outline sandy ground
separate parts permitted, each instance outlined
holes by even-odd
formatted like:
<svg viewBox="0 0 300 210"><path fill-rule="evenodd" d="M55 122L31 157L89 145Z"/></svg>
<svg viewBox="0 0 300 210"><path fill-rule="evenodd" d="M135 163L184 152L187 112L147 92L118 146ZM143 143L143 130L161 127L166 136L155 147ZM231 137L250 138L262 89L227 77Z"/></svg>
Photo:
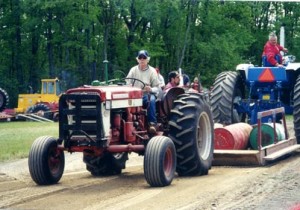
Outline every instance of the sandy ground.
<svg viewBox="0 0 300 210"><path fill-rule="evenodd" d="M254 167L213 166L207 176L193 177L176 177L170 186L161 188L150 188L145 180L143 172L143 157L131 154L126 168L120 176L94 177L85 169L85 165L82 161L82 154L66 154L66 165L64 175L58 184L47 186L37 186L31 179L28 169L27 158L13 162L0 164L0 209L70 209L74 210L123 209L137 210L146 209L155 209L202 210L233 209L248 210L252 209L259 210L273 209L278 210L300 210L300 150L295 153L266 166Z"/></svg>

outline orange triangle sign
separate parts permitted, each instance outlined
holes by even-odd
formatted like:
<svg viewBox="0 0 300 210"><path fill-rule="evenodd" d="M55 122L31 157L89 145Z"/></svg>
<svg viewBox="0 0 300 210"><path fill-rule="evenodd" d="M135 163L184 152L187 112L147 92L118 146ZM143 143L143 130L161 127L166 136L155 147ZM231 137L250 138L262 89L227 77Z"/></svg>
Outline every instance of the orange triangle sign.
<svg viewBox="0 0 300 210"><path fill-rule="evenodd" d="M273 73L270 68L267 68L263 70L258 79L260 82L271 82L275 81L275 77L274 77Z"/></svg>

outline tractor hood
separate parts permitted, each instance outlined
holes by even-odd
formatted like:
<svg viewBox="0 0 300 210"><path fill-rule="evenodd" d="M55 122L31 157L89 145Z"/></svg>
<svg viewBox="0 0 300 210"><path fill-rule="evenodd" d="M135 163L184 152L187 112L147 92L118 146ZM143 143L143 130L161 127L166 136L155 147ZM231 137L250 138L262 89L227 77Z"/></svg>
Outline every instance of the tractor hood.
<svg viewBox="0 0 300 210"><path fill-rule="evenodd" d="M70 89L65 93L68 94L96 94L100 95L101 99L101 101L112 100L136 99L142 99L143 95L143 91L139 88L125 85L120 85L100 86L94 86L86 85L81 87Z"/></svg>

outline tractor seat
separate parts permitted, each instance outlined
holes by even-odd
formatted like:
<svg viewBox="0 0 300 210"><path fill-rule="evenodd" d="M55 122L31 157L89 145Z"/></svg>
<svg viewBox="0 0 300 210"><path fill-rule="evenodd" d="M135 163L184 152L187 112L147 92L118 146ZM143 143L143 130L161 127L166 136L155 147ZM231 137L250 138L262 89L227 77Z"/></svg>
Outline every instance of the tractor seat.
<svg viewBox="0 0 300 210"><path fill-rule="evenodd" d="M167 116L169 115L172 108L173 108L173 104L174 100L176 100L178 95L185 93L184 89L182 88L177 87L173 87L168 90L162 95L161 104L161 109L164 115L165 114Z"/></svg>

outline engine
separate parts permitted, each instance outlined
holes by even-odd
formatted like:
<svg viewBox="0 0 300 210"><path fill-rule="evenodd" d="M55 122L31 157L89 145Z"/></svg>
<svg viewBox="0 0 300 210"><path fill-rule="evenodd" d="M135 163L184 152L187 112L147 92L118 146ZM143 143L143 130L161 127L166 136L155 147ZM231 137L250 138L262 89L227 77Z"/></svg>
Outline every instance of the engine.
<svg viewBox="0 0 300 210"><path fill-rule="evenodd" d="M68 90L67 93L61 96L59 104L59 137L61 141L64 141L64 147L72 151L95 150L95 148L105 148L110 145L123 143L126 144L130 143L134 144L137 140L137 136L143 135L145 114L142 108L142 89L126 86L96 86L85 86Z"/></svg>
<svg viewBox="0 0 300 210"><path fill-rule="evenodd" d="M120 109L116 110L112 110L111 119L111 133L110 144L112 144L129 143L136 144L136 143L140 144L141 138L136 137L140 135L145 135L145 129L146 131L145 124L145 111L140 107L134 107L132 108Z"/></svg>

